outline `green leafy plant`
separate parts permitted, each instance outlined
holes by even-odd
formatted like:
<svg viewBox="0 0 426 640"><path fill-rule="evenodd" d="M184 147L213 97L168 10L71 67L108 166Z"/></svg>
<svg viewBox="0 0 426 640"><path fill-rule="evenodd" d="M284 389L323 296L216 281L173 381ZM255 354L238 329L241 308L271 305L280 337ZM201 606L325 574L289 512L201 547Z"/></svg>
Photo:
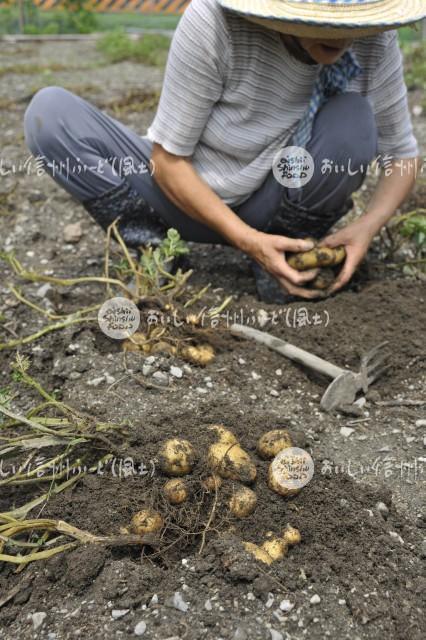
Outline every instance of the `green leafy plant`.
<svg viewBox="0 0 426 640"><path fill-rule="evenodd" d="M137 261L133 260L123 246L124 254L119 260L112 265L118 277L126 279L133 276L136 288L136 298L151 297L161 294L168 290L172 298L175 292L180 291L192 272L183 273L179 268L175 273L170 273L175 264L175 260L181 256L186 254L190 251L176 229L170 228L160 245L156 247L148 246L142 248ZM116 239L121 240L115 227L113 227Z"/></svg>
<svg viewBox="0 0 426 640"><path fill-rule="evenodd" d="M417 209L399 216L393 219L389 225L385 228L382 237L382 241L387 260L392 260L392 262L387 264L388 268L400 269L401 268L406 275L424 277L423 275L426 270L426 209ZM410 248L411 258L401 260L400 250Z"/></svg>
<svg viewBox="0 0 426 640"><path fill-rule="evenodd" d="M413 241L419 252L426 249L426 215L420 213L414 212L400 222L400 231L401 235Z"/></svg>

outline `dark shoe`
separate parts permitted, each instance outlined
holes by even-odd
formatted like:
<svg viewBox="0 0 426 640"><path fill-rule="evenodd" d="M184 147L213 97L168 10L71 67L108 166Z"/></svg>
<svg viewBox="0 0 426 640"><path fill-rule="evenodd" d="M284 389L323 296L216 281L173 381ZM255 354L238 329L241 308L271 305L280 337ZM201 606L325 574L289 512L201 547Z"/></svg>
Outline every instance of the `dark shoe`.
<svg viewBox="0 0 426 640"><path fill-rule="evenodd" d="M120 219L117 225L118 230L126 245L132 247L145 246L149 244L156 246L165 238L167 227L158 216L154 210L136 190L128 182L124 182L113 188L101 196L82 202L83 206L97 223L106 231L111 224L119 217Z"/></svg>

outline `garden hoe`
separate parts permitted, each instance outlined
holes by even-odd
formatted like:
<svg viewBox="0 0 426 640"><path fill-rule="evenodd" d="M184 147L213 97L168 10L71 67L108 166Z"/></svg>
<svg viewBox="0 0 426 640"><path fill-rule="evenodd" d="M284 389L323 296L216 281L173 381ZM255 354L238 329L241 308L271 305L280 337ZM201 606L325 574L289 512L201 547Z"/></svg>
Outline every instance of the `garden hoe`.
<svg viewBox="0 0 426 640"><path fill-rule="evenodd" d="M360 370L355 372L341 368L321 358L272 335L244 325L232 324L230 330L233 335L251 339L262 344L292 360L310 368L333 379L322 396L320 406L325 411L339 410L353 405L358 392L361 391L365 394L372 383L389 368L388 359L388 353L383 350L387 342L383 342L361 356Z"/></svg>

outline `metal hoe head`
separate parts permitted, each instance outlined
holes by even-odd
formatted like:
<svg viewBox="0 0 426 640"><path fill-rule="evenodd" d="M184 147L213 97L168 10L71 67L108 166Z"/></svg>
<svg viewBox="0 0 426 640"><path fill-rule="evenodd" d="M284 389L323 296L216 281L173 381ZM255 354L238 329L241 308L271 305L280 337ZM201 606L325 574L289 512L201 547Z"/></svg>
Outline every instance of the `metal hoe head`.
<svg viewBox="0 0 426 640"><path fill-rule="evenodd" d="M388 343L386 340L361 356L360 371L356 373L351 371L344 371L331 382L323 395L320 405L326 411L331 411L345 405L352 405L356 398L357 393L362 390L365 394L371 384L391 366L389 363L389 353L383 349Z"/></svg>

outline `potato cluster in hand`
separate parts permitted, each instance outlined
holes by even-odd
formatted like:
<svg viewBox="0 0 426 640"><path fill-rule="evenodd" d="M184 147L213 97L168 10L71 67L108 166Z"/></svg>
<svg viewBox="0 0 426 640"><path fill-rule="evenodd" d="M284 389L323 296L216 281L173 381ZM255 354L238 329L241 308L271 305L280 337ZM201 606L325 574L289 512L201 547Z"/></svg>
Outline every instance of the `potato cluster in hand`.
<svg viewBox="0 0 426 640"><path fill-rule="evenodd" d="M316 240L312 238L305 238L315 244L314 248L305 252L299 252L291 254L287 257L287 263L293 268L299 271L302 271L319 268L319 272L315 278L309 283L312 289L327 290L332 284L335 278L333 267L342 263L346 257L346 251L344 246L333 248L318 245Z"/></svg>

